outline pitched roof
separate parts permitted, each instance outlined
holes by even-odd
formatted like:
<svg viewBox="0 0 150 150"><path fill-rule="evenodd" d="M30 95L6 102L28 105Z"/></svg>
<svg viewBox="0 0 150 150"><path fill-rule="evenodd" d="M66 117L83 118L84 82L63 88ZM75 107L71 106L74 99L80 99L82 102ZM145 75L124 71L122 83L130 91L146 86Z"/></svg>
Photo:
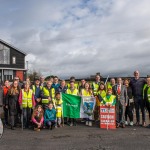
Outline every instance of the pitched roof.
<svg viewBox="0 0 150 150"><path fill-rule="evenodd" d="M19 49L6 42L1 39L0 38L0 42L12 48L25 55L28 55L26 53Z"/></svg>

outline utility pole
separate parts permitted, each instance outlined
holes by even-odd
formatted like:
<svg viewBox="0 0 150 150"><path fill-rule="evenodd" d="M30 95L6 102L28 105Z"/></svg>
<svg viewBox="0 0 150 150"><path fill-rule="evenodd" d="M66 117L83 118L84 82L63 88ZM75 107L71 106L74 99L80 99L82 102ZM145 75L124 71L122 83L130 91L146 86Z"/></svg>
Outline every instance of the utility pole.
<svg viewBox="0 0 150 150"><path fill-rule="evenodd" d="M28 61L26 61L26 66L27 70L26 74L26 78L28 78Z"/></svg>

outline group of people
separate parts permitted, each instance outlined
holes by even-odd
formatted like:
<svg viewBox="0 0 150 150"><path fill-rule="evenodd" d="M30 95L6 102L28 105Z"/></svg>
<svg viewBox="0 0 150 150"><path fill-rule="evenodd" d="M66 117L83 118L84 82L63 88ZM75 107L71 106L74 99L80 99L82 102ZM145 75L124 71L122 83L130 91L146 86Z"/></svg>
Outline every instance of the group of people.
<svg viewBox="0 0 150 150"><path fill-rule="evenodd" d="M110 82L105 82L101 81L101 76L96 74L95 81L90 83L83 78L80 83L75 82L75 77L71 77L68 83L64 80L59 81L59 78L56 76L49 79L45 81L44 77L35 77L33 85L28 77L24 83L25 84L21 84L18 77L15 77L13 83L10 85L8 80L5 81L3 86L0 87L0 106L2 106L4 111L4 126L10 126L13 131L18 123L22 124L22 128L27 128L34 127L34 130L38 131L42 128L47 128L51 129L59 127L63 127L64 123L70 126L76 126L78 121L74 118L62 118L62 107L63 101L61 98L61 93L83 96L92 96L96 98L96 104L94 112L94 118L82 120L85 121L85 125L92 126L93 121L99 121L100 116L100 106L105 105L108 107L115 106L116 110L116 128L120 127L125 128L126 124L127 125L133 126L133 113L135 107L136 115L136 121L135 125L140 125L140 108L142 113L142 126L146 127L146 110L148 111L150 119L150 76L147 76L147 79L140 78L139 71L134 71L134 78L128 79L117 78L117 81L113 78L110 79ZM147 126L150 127L150 125Z"/></svg>

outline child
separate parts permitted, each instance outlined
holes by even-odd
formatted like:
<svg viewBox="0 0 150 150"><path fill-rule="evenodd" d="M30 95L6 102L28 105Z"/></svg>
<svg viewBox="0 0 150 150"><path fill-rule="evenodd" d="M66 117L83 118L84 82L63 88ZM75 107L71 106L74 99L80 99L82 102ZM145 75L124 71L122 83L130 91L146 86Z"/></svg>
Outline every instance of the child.
<svg viewBox="0 0 150 150"><path fill-rule="evenodd" d="M55 100L56 116L57 118L57 126L60 127L61 127L62 117L62 104L63 102L61 98L60 93L56 93Z"/></svg>
<svg viewBox="0 0 150 150"><path fill-rule="evenodd" d="M42 128L44 119L43 114L44 116L44 112L43 109L41 105L38 105L34 110L32 116L32 121L34 125L34 130L36 131L40 131L40 128Z"/></svg>
<svg viewBox="0 0 150 150"><path fill-rule="evenodd" d="M45 111L44 116L44 123L48 128L52 130L53 126L54 127L56 123L56 111L54 107L53 108L53 103L51 102L49 102L48 107Z"/></svg>
<svg viewBox="0 0 150 150"><path fill-rule="evenodd" d="M112 90L110 87L107 91L107 95L103 98L102 105L106 105L108 107L114 106L116 103L116 96L114 95L112 95Z"/></svg>

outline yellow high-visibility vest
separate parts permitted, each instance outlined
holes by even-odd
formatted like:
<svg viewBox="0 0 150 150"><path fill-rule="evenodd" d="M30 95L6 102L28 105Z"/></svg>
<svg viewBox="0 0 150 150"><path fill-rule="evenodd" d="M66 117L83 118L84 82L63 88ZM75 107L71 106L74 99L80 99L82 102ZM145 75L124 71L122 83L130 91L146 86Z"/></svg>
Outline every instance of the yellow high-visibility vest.
<svg viewBox="0 0 150 150"><path fill-rule="evenodd" d="M147 84L145 84L143 90L143 100L145 96L144 94L144 90L148 87L147 94L148 101L150 104L150 86L149 88Z"/></svg>
<svg viewBox="0 0 150 150"><path fill-rule="evenodd" d="M54 100L55 96L55 90L56 89L52 88L50 90L45 87L43 87L43 90L42 88L44 96L51 97L52 101ZM49 102L48 98L42 98L42 103L44 104L48 104Z"/></svg>
<svg viewBox="0 0 150 150"><path fill-rule="evenodd" d="M87 91L85 90L87 89L82 89L81 94L82 92L82 96L92 96L91 92Z"/></svg>
<svg viewBox="0 0 150 150"><path fill-rule="evenodd" d="M28 108L26 107L31 108L32 108L32 98L33 92L30 88L28 93L23 90L25 89L22 89L22 108Z"/></svg>
<svg viewBox="0 0 150 150"><path fill-rule="evenodd" d="M67 89L66 92L68 94L74 95L78 95L78 89L75 88L73 91L71 89Z"/></svg>

